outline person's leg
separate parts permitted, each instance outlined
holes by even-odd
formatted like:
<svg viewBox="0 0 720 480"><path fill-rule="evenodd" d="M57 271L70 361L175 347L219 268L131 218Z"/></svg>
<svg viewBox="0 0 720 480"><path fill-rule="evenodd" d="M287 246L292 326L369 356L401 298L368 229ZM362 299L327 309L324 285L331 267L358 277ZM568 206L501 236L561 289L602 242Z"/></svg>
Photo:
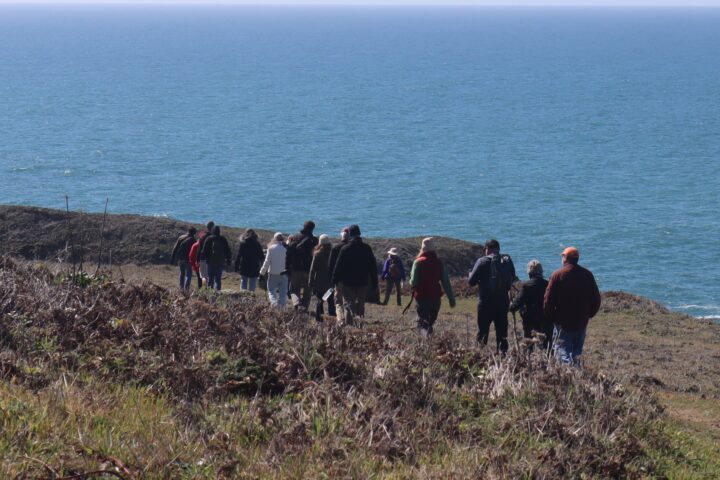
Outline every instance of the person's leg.
<svg viewBox="0 0 720 480"><path fill-rule="evenodd" d="M400 306L402 305L401 296L402 296L401 287L401 281L399 280L394 281L395 290L396 288L397 305Z"/></svg>
<svg viewBox="0 0 720 480"><path fill-rule="evenodd" d="M546 349L550 354L552 350L554 325L546 319L544 317L541 324L541 329L545 336L545 340L542 345L544 349Z"/></svg>
<svg viewBox="0 0 720 480"><path fill-rule="evenodd" d="M215 286L217 291L221 291L221 285L222 279L223 267L222 266L218 266L215 270Z"/></svg>
<svg viewBox="0 0 720 480"><path fill-rule="evenodd" d="M579 367L584 346L586 335L586 328L577 332L573 332L572 365Z"/></svg>
<svg viewBox="0 0 720 480"><path fill-rule="evenodd" d="M343 287L341 283L338 283L334 289L334 300L336 312L337 320L339 325L343 325L345 322L345 312L343 291Z"/></svg>
<svg viewBox="0 0 720 480"><path fill-rule="evenodd" d="M243 292L244 291L248 289L248 277L244 275L241 275L240 288Z"/></svg>
<svg viewBox="0 0 720 480"><path fill-rule="evenodd" d="M301 284L302 290L301 305L305 310L309 310L310 301L312 297L312 293L311 289L308 284L309 284L309 272L301 272Z"/></svg>
<svg viewBox="0 0 720 480"><path fill-rule="evenodd" d="M477 312L477 319L478 331L476 340L478 344L483 345L487 345L488 341L489 331L491 318L490 313L491 313L489 308L487 304L478 303Z"/></svg>
<svg viewBox="0 0 720 480"><path fill-rule="evenodd" d="M322 317L324 313L322 294L317 294L315 295L316 299L316 303L315 314L316 321L320 322L322 321Z"/></svg>
<svg viewBox="0 0 720 480"><path fill-rule="evenodd" d="M328 316L330 316L334 317L338 314L336 312L335 299L335 293L331 294L327 301L328 306L328 310L327 312Z"/></svg>
<svg viewBox="0 0 720 480"><path fill-rule="evenodd" d="M188 262L186 262L186 273L185 290L189 290L192 282L193 276L193 272L191 264Z"/></svg>
<svg viewBox="0 0 720 480"><path fill-rule="evenodd" d="M202 278L200 275L199 269L196 273L197 283L197 288L200 289L202 288Z"/></svg>
<svg viewBox="0 0 720 480"><path fill-rule="evenodd" d="M199 260L200 270L200 275L204 282L206 286L209 286L209 274L207 261L203 260L201 260L200 262Z"/></svg>
<svg viewBox="0 0 720 480"><path fill-rule="evenodd" d="M178 261L179 277L179 289L182 290L184 289L185 276L185 272L184 263L186 262L180 261Z"/></svg>
<svg viewBox="0 0 720 480"><path fill-rule="evenodd" d="M278 283L278 305L282 307L287 306L288 296L288 280L286 275L277 275L281 279Z"/></svg>
<svg viewBox="0 0 720 480"><path fill-rule="evenodd" d="M214 271L212 266L208 265L207 268L207 275L206 280L207 278L207 284L208 288L213 289L214 287Z"/></svg>
<svg viewBox="0 0 720 480"><path fill-rule="evenodd" d="M497 305L495 311L495 317L493 320L495 324L495 328L497 347L499 352L504 353L508 352L508 329L507 306Z"/></svg>
<svg viewBox="0 0 720 480"><path fill-rule="evenodd" d="M280 286L283 281L283 275L275 275L269 274L267 282L267 289L268 299L271 305L278 305L279 303L278 293L277 292L280 288Z"/></svg>
<svg viewBox="0 0 720 480"><path fill-rule="evenodd" d="M291 296L294 295L299 299L300 297L302 285L301 284L301 272L294 270L290 271L289 288L289 293Z"/></svg>
<svg viewBox="0 0 720 480"><path fill-rule="evenodd" d="M248 289L250 292L254 292L256 290L258 281L258 277L248 277Z"/></svg>
<svg viewBox="0 0 720 480"><path fill-rule="evenodd" d="M358 287L355 294L356 302L356 310L357 314L361 317L365 317L365 305L367 293L369 287Z"/></svg>
<svg viewBox="0 0 720 480"><path fill-rule="evenodd" d="M557 359L562 362L568 364L572 362L571 340L567 332L565 332L559 327L555 325L554 336L554 352Z"/></svg>
<svg viewBox="0 0 720 480"><path fill-rule="evenodd" d="M385 293L383 302L383 305L387 305L392 291L392 287L393 283L391 279L387 278L385 281Z"/></svg>
<svg viewBox="0 0 720 480"><path fill-rule="evenodd" d="M355 293L354 289L343 285L342 289L342 293L344 309L344 321L346 325L354 325L355 317L358 314L355 310L356 306Z"/></svg>
<svg viewBox="0 0 720 480"><path fill-rule="evenodd" d="M419 333L423 336L427 336L429 333L431 328L430 321L430 314L428 306L428 301L421 299L416 299L415 302L416 306L417 320L417 326Z"/></svg>
<svg viewBox="0 0 720 480"><path fill-rule="evenodd" d="M441 298L437 298L430 301L428 306L429 310L429 318L430 326L429 333L432 334L434 329L434 325L438 317L441 305Z"/></svg>

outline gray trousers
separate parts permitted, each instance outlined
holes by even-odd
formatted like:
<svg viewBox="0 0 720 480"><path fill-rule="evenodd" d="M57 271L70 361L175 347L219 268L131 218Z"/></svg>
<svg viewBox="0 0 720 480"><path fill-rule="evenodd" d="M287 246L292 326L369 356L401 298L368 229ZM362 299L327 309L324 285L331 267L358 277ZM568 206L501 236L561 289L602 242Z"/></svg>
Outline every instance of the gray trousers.
<svg viewBox="0 0 720 480"><path fill-rule="evenodd" d="M365 300L367 292L367 287L352 287L343 285L342 290L343 304L345 312L345 324L356 325L356 317L364 317L365 311Z"/></svg>

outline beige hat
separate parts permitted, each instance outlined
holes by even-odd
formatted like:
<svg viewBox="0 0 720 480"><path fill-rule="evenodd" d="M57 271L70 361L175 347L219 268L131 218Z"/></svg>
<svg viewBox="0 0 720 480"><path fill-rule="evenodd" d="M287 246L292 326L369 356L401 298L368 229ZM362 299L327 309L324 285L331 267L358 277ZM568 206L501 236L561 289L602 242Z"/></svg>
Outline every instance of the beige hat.
<svg viewBox="0 0 720 480"><path fill-rule="evenodd" d="M396 247L391 247L387 252L387 254L395 256L399 256L400 252L399 251Z"/></svg>
<svg viewBox="0 0 720 480"><path fill-rule="evenodd" d="M422 240L421 250L422 252L426 252L435 251L435 246L433 237L429 237Z"/></svg>
<svg viewBox="0 0 720 480"><path fill-rule="evenodd" d="M321 234L319 238L319 243L322 245L330 245L331 243L330 237L328 235L324 234Z"/></svg>

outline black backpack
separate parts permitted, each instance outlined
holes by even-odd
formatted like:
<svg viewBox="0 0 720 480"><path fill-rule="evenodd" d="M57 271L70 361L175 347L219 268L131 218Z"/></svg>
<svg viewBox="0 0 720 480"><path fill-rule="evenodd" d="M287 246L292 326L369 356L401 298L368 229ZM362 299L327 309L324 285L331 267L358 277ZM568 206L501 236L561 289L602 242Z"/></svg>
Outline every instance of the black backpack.
<svg viewBox="0 0 720 480"><path fill-rule="evenodd" d="M490 260L490 272L489 285L491 293L494 295L506 294L511 288L514 278L514 267L511 258L507 255L502 255L498 254L489 256Z"/></svg>

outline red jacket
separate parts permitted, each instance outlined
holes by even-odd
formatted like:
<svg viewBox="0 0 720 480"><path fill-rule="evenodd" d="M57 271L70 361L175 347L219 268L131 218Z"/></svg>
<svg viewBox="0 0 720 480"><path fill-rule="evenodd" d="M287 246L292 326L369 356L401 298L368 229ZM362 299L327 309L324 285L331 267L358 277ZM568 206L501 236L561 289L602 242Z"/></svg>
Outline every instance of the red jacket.
<svg viewBox="0 0 720 480"><path fill-rule="evenodd" d="M550 278L544 297L544 312L547 318L564 330L573 332L582 330L586 328L590 318L596 315L599 309L601 301L600 293L593 274L588 270L576 264L567 263L561 268L555 271Z"/></svg>
<svg viewBox="0 0 720 480"><path fill-rule="evenodd" d="M193 244L190 250L189 255L189 261L194 272L199 272L200 267L197 258L198 253L201 240L199 240Z"/></svg>
<svg viewBox="0 0 720 480"><path fill-rule="evenodd" d="M434 251L422 252L416 259L413 265L412 269L410 282L413 288L413 297L417 300L421 300L438 299L442 297L444 291L453 306L454 302L454 296L446 270Z"/></svg>

